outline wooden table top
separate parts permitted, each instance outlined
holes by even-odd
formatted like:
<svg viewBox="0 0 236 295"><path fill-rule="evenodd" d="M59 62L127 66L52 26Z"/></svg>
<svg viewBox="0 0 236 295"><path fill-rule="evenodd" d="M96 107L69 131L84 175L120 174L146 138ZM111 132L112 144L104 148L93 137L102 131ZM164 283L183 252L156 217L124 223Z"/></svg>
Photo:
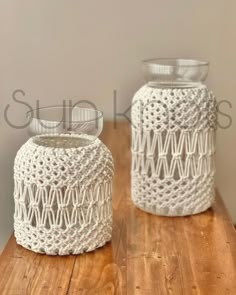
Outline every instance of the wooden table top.
<svg viewBox="0 0 236 295"><path fill-rule="evenodd" d="M204 213L195 216L170 218L151 215L135 208L130 199L130 133L128 123L117 123L116 129L112 123L106 123L101 138L112 151L115 163L115 172L113 202L113 235L112 242L93 252L77 256L59 257L48 256L34 253L17 245L13 234L0 257L0 294L12 295L23 294L41 295L52 294L73 294L92 295L129 294L159 295L200 294L213 295L236 294L236 234L231 220L220 197L217 198L213 208Z"/></svg>

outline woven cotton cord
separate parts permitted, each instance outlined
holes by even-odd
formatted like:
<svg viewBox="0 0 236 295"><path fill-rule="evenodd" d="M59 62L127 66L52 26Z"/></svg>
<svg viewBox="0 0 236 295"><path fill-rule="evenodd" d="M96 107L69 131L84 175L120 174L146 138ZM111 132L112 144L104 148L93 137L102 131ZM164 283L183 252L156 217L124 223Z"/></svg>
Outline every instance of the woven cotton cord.
<svg viewBox="0 0 236 295"><path fill-rule="evenodd" d="M33 185L25 185L22 183L15 182L15 218L21 220L34 226L44 227L49 229L56 226L59 228L65 228L79 224L82 226L92 221L96 223L99 219L106 218L112 212L109 212L110 202L109 198L111 194L111 183L100 184L94 187L94 189L80 191L78 188L68 188L64 191L61 189L56 189L38 188ZM81 209L86 205L86 209L85 212ZM43 209L39 208L42 206Z"/></svg>
<svg viewBox="0 0 236 295"><path fill-rule="evenodd" d="M135 94L132 112L132 198L137 206L151 213L167 215L186 215L196 213L204 210L211 205L214 197L214 181L215 165L214 161L215 147L216 109L216 102L214 96L204 87L185 89L157 89L145 86Z"/></svg>
<svg viewBox="0 0 236 295"><path fill-rule="evenodd" d="M111 203L113 168L113 163L111 155L107 148L97 139L97 140L85 146L76 148L54 148L36 144L38 138L31 138L19 151L16 156L14 169L15 185L14 193L15 205L14 223L15 231L15 235L18 243L34 251L55 255L77 254L86 251L90 251L102 245L106 242L110 240L112 228L112 208ZM60 139L59 135L54 135L54 143Z"/></svg>
<svg viewBox="0 0 236 295"><path fill-rule="evenodd" d="M143 134L135 131L133 133L132 158L132 170L144 174L152 174L161 177L162 168L165 177L172 177L176 176L175 171L177 171L179 178L188 176L197 177L205 173L209 173L214 172L214 156L215 152L214 135L215 135L213 130L209 131L197 131L192 133L188 131L184 131L180 133L168 132L164 138L163 133L165 132L160 132L152 134L152 132L148 131ZM183 159L185 153L185 159Z"/></svg>

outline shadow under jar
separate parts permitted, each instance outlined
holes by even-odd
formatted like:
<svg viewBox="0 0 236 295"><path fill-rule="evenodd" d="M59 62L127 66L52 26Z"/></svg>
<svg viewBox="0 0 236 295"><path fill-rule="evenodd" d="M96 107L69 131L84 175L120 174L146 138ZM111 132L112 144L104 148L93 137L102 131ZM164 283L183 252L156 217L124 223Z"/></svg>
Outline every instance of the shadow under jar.
<svg viewBox="0 0 236 295"><path fill-rule="evenodd" d="M213 94L204 83L208 73L209 63L197 60L160 58L160 59L147 60L142 63L147 83L138 90L134 96L132 106L132 165L131 169L132 199L135 205L143 210L157 215L176 216L181 216L199 213L209 208L213 203L215 194L214 185L215 165L214 161L215 153L216 107L216 100Z"/></svg>

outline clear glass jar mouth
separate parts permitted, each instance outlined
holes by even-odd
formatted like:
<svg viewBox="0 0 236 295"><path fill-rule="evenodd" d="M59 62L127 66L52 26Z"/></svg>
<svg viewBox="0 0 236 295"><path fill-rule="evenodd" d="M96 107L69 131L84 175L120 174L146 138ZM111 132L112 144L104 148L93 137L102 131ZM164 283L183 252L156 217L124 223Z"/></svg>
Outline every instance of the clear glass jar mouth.
<svg viewBox="0 0 236 295"><path fill-rule="evenodd" d="M142 61L144 65L164 67L173 67L177 68L184 67L209 67L209 62L207 61L193 59L175 58L150 58L152 59L147 59Z"/></svg>
<svg viewBox="0 0 236 295"><path fill-rule="evenodd" d="M93 119L89 118L85 119L65 119L60 117L56 118L51 116L55 111L61 111L65 110L66 112L71 111L78 106L72 107L70 106L54 105L53 106L41 107L33 109L27 112L26 113L26 118L31 119L38 119L51 122L57 123L59 122L64 123L68 122L73 121L73 123L87 122L93 121L95 117L98 121L99 120L103 119L103 112L99 110L95 109L82 107L78 107L78 108L83 110L94 114L94 118ZM44 111L43 116L42 114ZM41 115L40 114L41 111Z"/></svg>
<svg viewBox="0 0 236 295"><path fill-rule="evenodd" d="M145 78L149 86L155 87L174 88L192 87L196 87L203 82L206 78L208 74L209 64L207 61L202 61L193 59L171 58L157 58L153 59L143 60L143 67Z"/></svg>
<svg viewBox="0 0 236 295"><path fill-rule="evenodd" d="M84 134L91 135L95 137L99 136L103 128L103 112L94 108L89 108L76 106L56 105L55 106L43 107L36 108L31 110L26 113L27 118L29 122L29 131L31 135L50 134Z"/></svg>

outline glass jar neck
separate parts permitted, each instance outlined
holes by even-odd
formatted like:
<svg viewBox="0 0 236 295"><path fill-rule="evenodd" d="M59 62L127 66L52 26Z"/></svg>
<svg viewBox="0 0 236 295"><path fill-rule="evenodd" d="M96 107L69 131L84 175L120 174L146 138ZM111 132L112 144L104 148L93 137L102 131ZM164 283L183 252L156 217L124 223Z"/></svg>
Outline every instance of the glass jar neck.
<svg viewBox="0 0 236 295"><path fill-rule="evenodd" d="M187 59L165 58L160 58L158 59L153 59L144 61L143 64L144 75L149 86L156 88L194 88L202 85L206 78L208 73L208 68L209 66L207 62L195 60Z"/></svg>
<svg viewBox="0 0 236 295"><path fill-rule="evenodd" d="M155 81L148 81L147 84L148 87L163 89L167 88L170 89L174 89L191 88L195 88L204 86L205 85L201 82L176 82L178 81L173 82Z"/></svg>

